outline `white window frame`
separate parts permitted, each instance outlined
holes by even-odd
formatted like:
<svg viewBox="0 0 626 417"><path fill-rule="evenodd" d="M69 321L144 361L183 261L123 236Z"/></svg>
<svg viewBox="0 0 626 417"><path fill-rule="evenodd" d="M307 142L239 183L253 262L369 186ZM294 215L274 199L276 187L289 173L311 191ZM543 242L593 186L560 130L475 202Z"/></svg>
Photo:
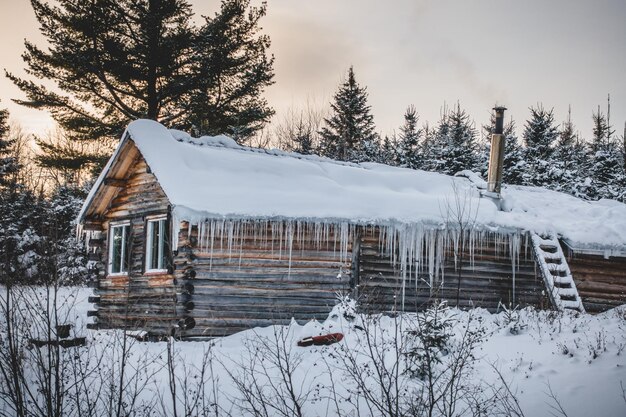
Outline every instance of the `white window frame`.
<svg viewBox="0 0 626 417"><path fill-rule="evenodd" d="M123 267L125 258L128 254L126 253L127 247L127 241L128 237L127 234L131 233L130 226L130 221L119 222L111 223L109 229L109 237L108 244L109 248L108 253L109 253L108 260L108 274L114 276L124 276L128 275L128 271L121 271ZM119 227L123 227L121 252L119 270L120 268L120 272L113 272L113 256L114 246L113 241L114 229ZM130 267L130 261L129 264Z"/></svg>
<svg viewBox="0 0 626 417"><path fill-rule="evenodd" d="M167 257L165 252L167 248L165 240L165 236L169 235L167 228L169 227L166 216L160 216L156 217L151 217L147 218L146 226L147 230L146 236L145 255L145 273L167 273L167 266L165 263ZM153 225L162 221L163 221L163 229L161 233L162 237L158 243L157 251L158 250L157 256L160 268L151 269L151 266L154 254L152 253Z"/></svg>

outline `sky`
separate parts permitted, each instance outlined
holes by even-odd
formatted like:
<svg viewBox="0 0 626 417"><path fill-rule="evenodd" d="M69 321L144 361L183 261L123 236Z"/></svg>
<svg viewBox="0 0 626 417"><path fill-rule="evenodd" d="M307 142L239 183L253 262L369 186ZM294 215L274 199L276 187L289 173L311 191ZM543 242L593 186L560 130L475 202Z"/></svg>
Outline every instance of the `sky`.
<svg viewBox="0 0 626 417"><path fill-rule="evenodd" d="M607 94L611 94L611 121L618 134L622 134L626 117L626 1L622 0L431 0L268 0L268 15L260 23L272 41L271 52L275 57L275 84L266 91L266 98L276 110L278 119L291 108L301 109L307 101L326 106L352 64L358 82L366 87L378 131L387 135L402 124L403 114L408 105L414 104L422 120L435 124L445 103L450 106L460 102L479 126L489 120L490 110L495 103L505 105L518 126L518 135L531 107L541 103L545 107L554 109L557 122L565 121L570 105L573 122L584 138L591 136L592 123L591 114L600 104L606 112ZM45 41L38 32L38 26L28 0L0 0L0 68L24 76L22 57L24 38L44 46ZM53 120L44 112L26 109L11 102L11 98L23 98L22 94L5 76L0 76L0 108L9 108L12 118L31 132L40 134L53 127ZM218 0L191 0L198 22L205 15L212 15L219 7Z"/></svg>

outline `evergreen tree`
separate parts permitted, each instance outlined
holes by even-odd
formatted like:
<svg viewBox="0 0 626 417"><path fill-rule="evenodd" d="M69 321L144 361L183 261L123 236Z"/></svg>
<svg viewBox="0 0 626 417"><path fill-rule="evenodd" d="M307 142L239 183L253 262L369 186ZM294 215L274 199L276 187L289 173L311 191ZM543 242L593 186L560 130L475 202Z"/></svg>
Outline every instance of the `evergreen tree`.
<svg viewBox="0 0 626 417"><path fill-rule="evenodd" d="M588 153L584 144L580 139L571 120L571 108L569 109L567 120L562 123L558 139L552 157L552 174L553 182L550 188L560 191L566 192L581 198L589 198L589 189L590 179L588 179L589 166L588 161Z"/></svg>
<svg viewBox="0 0 626 417"><path fill-rule="evenodd" d="M449 112L445 111L440 121L434 138L434 142L430 144L431 149L429 149L430 161L425 164L432 170L446 174L453 175L462 170L479 170L480 166L478 153L477 134L475 129L466 112L460 108L460 104L457 104L456 108Z"/></svg>
<svg viewBox="0 0 626 417"><path fill-rule="evenodd" d="M7 138L7 135L9 131L8 120L9 115L7 110L3 109L0 109L0 191L5 187L9 185L13 182L12 176L18 171L18 163L12 155L11 152L12 141Z"/></svg>
<svg viewBox="0 0 626 417"><path fill-rule="evenodd" d="M87 268L87 254L83 242L76 238L74 221L79 212L86 194L84 189L71 185L63 185L58 187L46 202L43 208L46 215L42 222L41 229L38 233L41 237L40 246L42 250L38 264L38 280L44 282L55 278L60 285L70 285L83 284L89 279L89 272Z"/></svg>
<svg viewBox="0 0 626 417"><path fill-rule="evenodd" d="M378 135L373 136L363 140L360 145L360 150L356 155L353 160L356 162L370 162L385 163L384 157L382 153L381 146L381 142Z"/></svg>
<svg viewBox="0 0 626 417"><path fill-rule="evenodd" d="M608 120L608 113L606 117L601 111L599 105L597 111L592 114L593 124L593 134L590 146L593 153L611 148L611 136L615 133Z"/></svg>
<svg viewBox="0 0 626 417"><path fill-rule="evenodd" d="M621 139L618 143L622 161L621 186L621 192L619 196L618 195L618 200L626 204L626 121L624 125L624 130Z"/></svg>
<svg viewBox="0 0 626 417"><path fill-rule="evenodd" d="M270 46L270 38L266 35L260 35L259 21L266 13L266 3L258 7L250 7L250 0L223 0L220 11L212 18L206 18L205 23L200 29L193 46L194 73L191 105L184 117L183 127L194 129L196 134L229 134L239 142L244 141L266 124L275 112L261 96L265 88L273 84L273 56L268 57L267 50Z"/></svg>
<svg viewBox="0 0 626 417"><path fill-rule="evenodd" d="M31 192L17 182L20 167L14 155L13 141L6 138L9 130L7 122L8 116L7 110L0 110L0 282L4 285L10 285L16 282L24 276L33 276L36 272L36 263L39 257L36 249L40 239L35 230L42 216L38 201Z"/></svg>
<svg viewBox="0 0 626 417"><path fill-rule="evenodd" d="M422 165L421 169L428 171L437 171L438 161L438 156L440 153L438 145L435 139L436 139L438 129L436 130L430 127L430 126L427 122L423 128L423 137L421 145L422 161ZM440 124L445 121L445 117L442 117Z"/></svg>
<svg viewBox="0 0 626 417"><path fill-rule="evenodd" d="M42 33L48 42L50 49L44 50L27 41L24 56L27 74L54 83L61 94L32 80L6 74L26 95L28 100L17 100L20 104L49 111L60 126L77 140L100 140L104 138L117 138L129 121L140 118L149 118L171 126L187 127L196 123L200 133L213 132L246 134L255 129L267 119L269 109L259 115L258 96L271 76L272 59L252 59L251 55L237 54L250 48L259 50L257 43L268 46L269 40L265 36L255 37L258 26L246 24L245 12L208 19L200 30L193 26L191 7L186 0L59 0L53 5L43 0L31 0ZM248 0L223 0L222 14L248 7ZM264 6L260 9L251 9L249 19L256 21L264 12ZM95 155L86 155L98 164L102 160ZM200 113L207 113L206 119L199 120ZM266 78L258 76L264 71L269 71ZM203 103L204 107L196 110L192 107ZM50 159L56 157L55 152L49 152ZM79 154L78 159L87 157Z"/></svg>
<svg viewBox="0 0 626 417"><path fill-rule="evenodd" d="M356 82L353 67L349 68L347 80L340 86L331 105L331 116L324 119L326 125L320 130L321 142L321 153L325 156L339 160L360 162L370 160L373 144L378 143L378 137L376 133L370 107L367 103L367 96L366 88L362 87Z"/></svg>
<svg viewBox="0 0 626 417"><path fill-rule="evenodd" d="M291 142L289 150L305 155L312 154L315 148L314 141L314 136L316 132L313 131L311 126L304 121L301 116L293 128L292 136L289 138Z"/></svg>
<svg viewBox="0 0 626 417"><path fill-rule="evenodd" d="M601 198L618 199L622 197L623 193L623 160L617 141L613 140L611 137L614 132L612 127L609 122L608 115L606 116L599 110L591 115L594 123L592 140L590 145L591 153L591 174L593 181L592 189L590 193L592 198L597 199Z"/></svg>
<svg viewBox="0 0 626 417"><path fill-rule="evenodd" d="M79 2L71 0L59 0L56 6L41 0L31 0L42 33L48 42L50 50L44 51L27 40L24 57L28 73L39 79L52 81L66 94L60 95L44 86L9 75L16 85L26 93L28 100L18 102L30 107L49 110L61 127L84 139L118 136L129 120L141 118L170 121L180 117L179 104L188 90L189 53L192 31L190 27L191 9L185 0L86 0Z"/></svg>
<svg viewBox="0 0 626 417"><path fill-rule="evenodd" d="M390 137L386 134L381 145L381 162L388 165L394 166L398 166L399 157L399 153L397 141L395 133Z"/></svg>
<svg viewBox="0 0 626 417"><path fill-rule="evenodd" d="M522 135L525 147L524 151L526 164L526 171L523 177L523 181L525 185L548 186L553 183L550 177L552 159L553 147L559 136L558 126L555 126L554 121L553 109L545 110L541 105L536 108L530 107L531 118L527 121Z"/></svg>
<svg viewBox="0 0 626 417"><path fill-rule="evenodd" d="M400 133L398 142L397 163L399 166L413 169L420 169L423 162L420 147L420 138L422 133L420 129L418 129L417 124L419 118L415 108L412 104L407 109L404 115L404 123L400 128Z"/></svg>

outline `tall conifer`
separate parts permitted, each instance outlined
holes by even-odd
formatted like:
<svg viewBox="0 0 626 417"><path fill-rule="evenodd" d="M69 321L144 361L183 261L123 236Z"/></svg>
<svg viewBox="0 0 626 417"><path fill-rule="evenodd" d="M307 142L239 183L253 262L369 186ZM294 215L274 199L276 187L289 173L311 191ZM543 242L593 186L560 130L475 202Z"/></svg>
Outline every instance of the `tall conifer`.
<svg viewBox="0 0 626 417"><path fill-rule="evenodd" d="M554 122L554 118L553 109L548 110L544 109L542 105L530 108L531 114L531 118L526 122L522 136L525 147L524 151L526 163L526 170L524 174L524 185L548 186L551 182L550 175L553 147L559 136L558 126Z"/></svg>
<svg viewBox="0 0 626 417"><path fill-rule="evenodd" d="M417 126L419 118L415 107L411 104L407 109L404 115L404 123L400 128L400 130L397 157L397 162L399 166L415 169L421 168L422 164L422 155L420 147L420 139L422 132Z"/></svg>
<svg viewBox="0 0 626 417"><path fill-rule="evenodd" d="M375 128L371 108L367 102L368 95L365 87L361 87L356 81L353 67L349 68L347 80L340 86L334 97L331 107L332 114L329 118L325 118L325 125L320 132L321 138L321 153L325 156L340 160L357 162L371 160L372 149L379 141Z"/></svg>

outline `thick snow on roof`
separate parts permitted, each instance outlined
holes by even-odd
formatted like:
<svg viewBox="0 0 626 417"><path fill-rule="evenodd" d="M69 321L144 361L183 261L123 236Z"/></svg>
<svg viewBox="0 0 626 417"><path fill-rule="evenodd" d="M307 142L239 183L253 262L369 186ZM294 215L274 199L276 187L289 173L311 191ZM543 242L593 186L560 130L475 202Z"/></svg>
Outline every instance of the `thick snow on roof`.
<svg viewBox="0 0 626 417"><path fill-rule="evenodd" d="M448 214L457 214L454 208L458 200L483 227L522 229L539 232L554 231L579 246L626 248L626 205L613 201L587 202L565 194L534 187L508 186L503 189L503 211L498 210L492 200L480 197L479 189L481 180L475 176L470 179L369 163L359 164L341 163L324 158L242 147L226 136L193 138L183 132L167 129L155 121L139 120L128 125L127 133L142 153L172 204L177 218L192 221L229 217L304 219L318 221L344 221L364 223L419 223L442 224Z"/></svg>

